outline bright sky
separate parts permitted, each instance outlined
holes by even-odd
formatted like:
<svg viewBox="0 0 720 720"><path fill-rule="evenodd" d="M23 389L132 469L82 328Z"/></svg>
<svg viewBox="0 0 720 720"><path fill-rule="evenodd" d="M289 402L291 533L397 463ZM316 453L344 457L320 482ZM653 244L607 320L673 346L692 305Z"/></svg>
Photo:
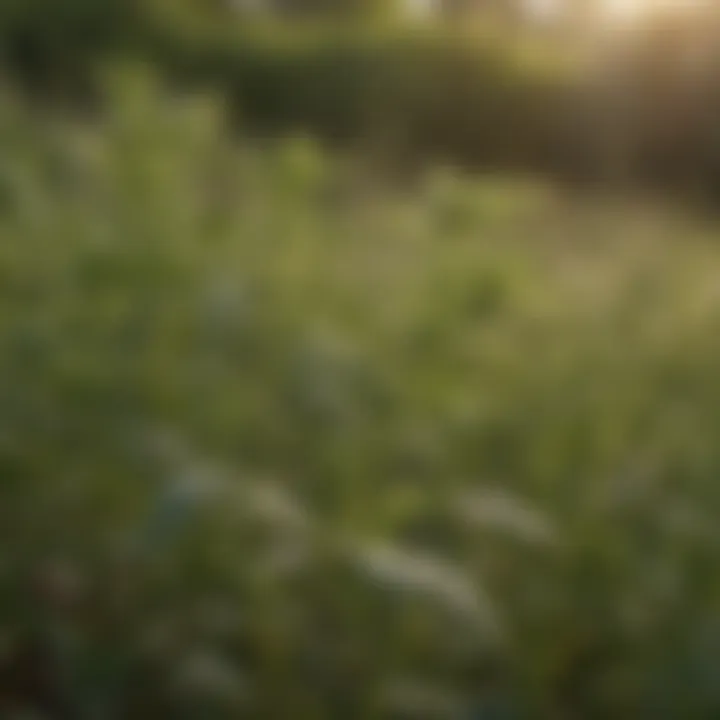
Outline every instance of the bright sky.
<svg viewBox="0 0 720 720"><path fill-rule="evenodd" d="M615 15L637 16L648 10L657 9L667 9L674 10L691 9L704 3L707 0L603 0L609 12Z"/></svg>
<svg viewBox="0 0 720 720"><path fill-rule="evenodd" d="M707 4L710 0L597 0L600 7L609 19L628 20L642 16L646 11L657 9L691 9L703 4ZM571 6L575 0L525 0L531 12L540 17L550 18L560 12L564 6ZM431 13L440 0L406 0L409 6L419 14L426 14Z"/></svg>
<svg viewBox="0 0 720 720"><path fill-rule="evenodd" d="M708 2L708 0L597 0L600 6L609 18L630 19L641 16L647 11L659 9L681 10L685 8L690 9ZM569 4L568 0L528 0L531 10L542 16L551 16L560 11L563 5Z"/></svg>

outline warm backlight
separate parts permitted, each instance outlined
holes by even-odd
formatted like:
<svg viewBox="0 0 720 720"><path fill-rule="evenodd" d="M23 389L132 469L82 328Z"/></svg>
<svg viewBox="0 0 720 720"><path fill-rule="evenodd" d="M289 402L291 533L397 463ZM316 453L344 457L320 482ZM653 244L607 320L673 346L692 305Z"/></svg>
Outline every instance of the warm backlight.
<svg viewBox="0 0 720 720"><path fill-rule="evenodd" d="M596 11L597 15L609 20L626 21L641 19L657 12L665 13L669 11L673 13L691 11L707 4L711 0L595 0L590 4ZM572 10L573 3L580 0L527 0L530 10L541 16L558 16Z"/></svg>

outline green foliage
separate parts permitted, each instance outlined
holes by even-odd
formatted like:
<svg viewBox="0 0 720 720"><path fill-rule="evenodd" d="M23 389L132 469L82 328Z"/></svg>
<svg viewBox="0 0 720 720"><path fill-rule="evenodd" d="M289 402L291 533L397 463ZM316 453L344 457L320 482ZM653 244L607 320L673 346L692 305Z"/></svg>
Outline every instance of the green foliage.
<svg viewBox="0 0 720 720"><path fill-rule="evenodd" d="M49 2L45 0L5 0L0 6L0 61L8 63L13 72L29 83L39 83L47 90L48 85L64 90L67 83L87 74L89 66L96 57L127 46L129 38L139 30L137 0L64 0L60 2Z"/></svg>
<svg viewBox="0 0 720 720"><path fill-rule="evenodd" d="M50 718L66 703L78 714L116 718L431 718L520 717L707 718L716 715L719 700L710 676L717 660L718 469L718 250L710 231L677 217L614 207L566 208L563 198L531 183L474 181L438 170L411 196L374 189L360 171L332 162L305 137L264 147L229 142L215 101L168 96L132 72L115 79L104 121L91 125L36 117L7 100L0 115L0 695L3 717L29 696Z"/></svg>
<svg viewBox="0 0 720 720"><path fill-rule="evenodd" d="M498 34L476 30L466 34L439 28L400 29L394 26L365 28L273 26L221 33L192 29L161 35L152 57L181 85L199 81L222 90L242 119L243 127L258 134L301 132L382 158L389 163L412 164L428 160L440 160L468 166L542 169L558 167L567 142L565 123L572 74L553 54L526 42L512 43Z"/></svg>
<svg viewBox="0 0 720 720"><path fill-rule="evenodd" d="M625 31L568 20L568 28L546 29L479 22L421 23L401 22L389 2L366 0L311 0L294 13L240 12L227 2L173 1L8 0L0 8L0 47L11 77L36 90L40 98L80 99L85 103L97 88L97 67L116 55L146 59L178 86L210 85L225 96L235 121L240 115L243 130L262 136L303 133L404 169L439 161L463 167L540 172L562 178L603 180L615 184L639 184L712 197L717 191L720 175L717 26L712 17L688 15L668 27L659 20Z"/></svg>

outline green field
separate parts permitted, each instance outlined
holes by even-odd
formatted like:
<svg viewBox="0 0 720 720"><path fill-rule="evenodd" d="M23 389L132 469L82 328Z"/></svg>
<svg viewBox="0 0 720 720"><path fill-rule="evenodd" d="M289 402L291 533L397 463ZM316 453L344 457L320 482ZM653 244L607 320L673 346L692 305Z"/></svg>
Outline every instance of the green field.
<svg viewBox="0 0 720 720"><path fill-rule="evenodd" d="M389 188L361 162L327 157L307 138L260 145L230 140L212 99L167 97L150 83L133 78L116 86L103 122L40 118L8 98L0 112L0 703L7 719L26 676L37 676L46 718L501 719L715 718L718 714L720 507L720 291L720 236L714 223L637 201L575 197L533 179L469 178L439 168L411 187Z"/></svg>

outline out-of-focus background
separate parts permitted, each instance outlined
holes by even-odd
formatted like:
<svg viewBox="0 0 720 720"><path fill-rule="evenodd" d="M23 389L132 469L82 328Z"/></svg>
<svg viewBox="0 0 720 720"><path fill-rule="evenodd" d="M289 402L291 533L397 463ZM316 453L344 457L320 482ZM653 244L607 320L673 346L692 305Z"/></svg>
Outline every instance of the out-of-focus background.
<svg viewBox="0 0 720 720"><path fill-rule="evenodd" d="M0 717L4 720L225 720L710 720L720 716L720 179L720 14L714 2L623 0L3 0L0 4Z"/></svg>

